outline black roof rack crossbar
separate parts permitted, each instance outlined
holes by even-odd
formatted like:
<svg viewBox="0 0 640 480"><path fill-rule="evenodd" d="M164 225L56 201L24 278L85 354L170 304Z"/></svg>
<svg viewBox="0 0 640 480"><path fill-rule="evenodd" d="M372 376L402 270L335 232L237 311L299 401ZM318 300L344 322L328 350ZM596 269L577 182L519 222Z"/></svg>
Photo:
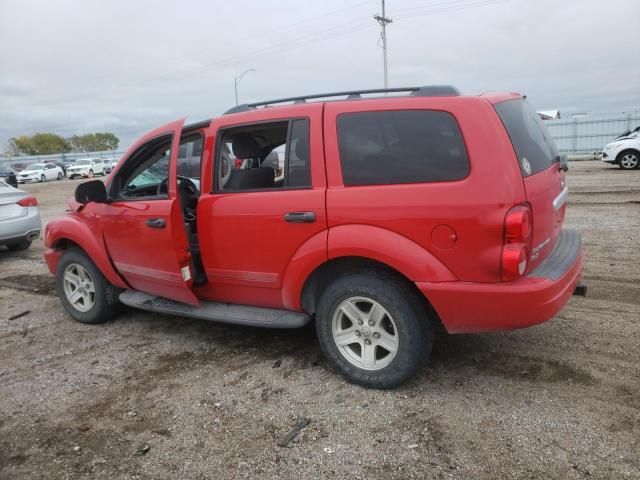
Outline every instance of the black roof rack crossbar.
<svg viewBox="0 0 640 480"><path fill-rule="evenodd" d="M225 114L244 112L255 108L260 107L283 103L304 103L308 100L321 98L342 97L349 99L359 99L362 95L384 93L392 93L409 92L413 96L459 96L458 90L451 86L442 85L444 86L433 86L407 87L384 89L374 89L336 92L290 97L240 105L234 107L225 112Z"/></svg>

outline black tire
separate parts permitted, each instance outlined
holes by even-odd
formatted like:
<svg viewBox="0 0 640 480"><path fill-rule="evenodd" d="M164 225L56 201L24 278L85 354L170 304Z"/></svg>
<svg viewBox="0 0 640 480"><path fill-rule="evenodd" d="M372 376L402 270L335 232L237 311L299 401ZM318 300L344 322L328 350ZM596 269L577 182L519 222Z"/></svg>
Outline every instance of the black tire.
<svg viewBox="0 0 640 480"><path fill-rule="evenodd" d="M63 176L63 175L60 171L57 176L57 180L59 181L62 180Z"/></svg>
<svg viewBox="0 0 640 480"><path fill-rule="evenodd" d="M12 243L6 245L9 250L14 251L22 251L27 249L31 246L32 242L32 241L28 239L24 239L18 242Z"/></svg>
<svg viewBox="0 0 640 480"><path fill-rule="evenodd" d="M640 168L640 152L633 150L625 150L620 153L617 158L617 162L620 168L624 170L629 170L636 169ZM632 159L630 164L629 161L630 160L624 161L625 157Z"/></svg>
<svg viewBox="0 0 640 480"><path fill-rule="evenodd" d="M94 174L93 170L91 170L93 169L89 170L88 177L89 178L93 178Z"/></svg>
<svg viewBox="0 0 640 480"><path fill-rule="evenodd" d="M46 182L46 179L45 175L41 175L40 182L42 183Z"/></svg>
<svg viewBox="0 0 640 480"><path fill-rule="evenodd" d="M353 271L340 277L328 286L321 296L316 313L316 331L323 352L338 371L350 381L368 388L388 389L396 387L413 376L425 362L431 351L433 335L425 303L408 283L388 273L372 270ZM378 303L391 315L397 328L398 345L397 352L389 364L378 370L368 370L354 365L339 349L332 332L332 326L334 313L342 302L353 297L366 297Z"/></svg>
<svg viewBox="0 0 640 480"><path fill-rule="evenodd" d="M111 319L121 311L122 306L118 298L121 290L109 283L109 282L100 271L89 257L80 248L72 248L64 252L58 264L56 272L56 286L59 297L66 311L77 321L86 324L96 324L105 322ZM93 282L95 288L94 303L90 310L83 312L76 309L68 300L64 290L63 281L65 269L72 264L78 264L86 269Z"/></svg>

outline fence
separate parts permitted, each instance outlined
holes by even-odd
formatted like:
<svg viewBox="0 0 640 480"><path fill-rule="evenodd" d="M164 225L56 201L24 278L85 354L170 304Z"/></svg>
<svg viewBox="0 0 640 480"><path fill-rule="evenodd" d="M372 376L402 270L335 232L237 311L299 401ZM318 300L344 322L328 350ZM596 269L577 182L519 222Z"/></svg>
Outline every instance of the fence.
<svg viewBox="0 0 640 480"><path fill-rule="evenodd" d="M544 121L561 153L566 154L590 154L601 151L604 145L614 140L619 135L640 125L640 112L614 116L593 116L577 117L570 120L561 119Z"/></svg>
<svg viewBox="0 0 640 480"><path fill-rule="evenodd" d="M109 150L107 151L72 153L65 153L49 155L16 156L8 157L0 156L0 165L8 165L17 169L23 168L34 163L41 163L47 161L62 162L66 163L73 162L78 159L83 158L120 158L124 153L124 151L113 151Z"/></svg>

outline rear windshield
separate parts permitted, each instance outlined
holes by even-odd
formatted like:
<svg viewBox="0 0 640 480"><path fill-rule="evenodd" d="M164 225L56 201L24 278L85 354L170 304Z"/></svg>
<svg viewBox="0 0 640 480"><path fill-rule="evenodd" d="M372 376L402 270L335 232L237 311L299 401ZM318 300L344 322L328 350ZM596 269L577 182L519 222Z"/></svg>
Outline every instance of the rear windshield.
<svg viewBox="0 0 640 480"><path fill-rule="evenodd" d="M464 179L469 174L469 161L460 129L454 117L447 112L426 110L400 110L351 113L340 115L337 120L340 157L344 185L371 185L452 181Z"/></svg>
<svg viewBox="0 0 640 480"><path fill-rule="evenodd" d="M552 164L560 160L556 146L548 131L536 111L523 99L506 100L495 105L496 110L506 128L518 158L520 168L523 176L529 176L549 168Z"/></svg>

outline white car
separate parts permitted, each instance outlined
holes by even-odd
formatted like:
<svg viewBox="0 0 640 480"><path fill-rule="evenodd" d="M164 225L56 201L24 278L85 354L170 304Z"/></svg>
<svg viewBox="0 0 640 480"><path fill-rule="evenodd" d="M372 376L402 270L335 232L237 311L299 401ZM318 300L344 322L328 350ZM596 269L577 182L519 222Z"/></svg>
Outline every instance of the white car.
<svg viewBox="0 0 640 480"><path fill-rule="evenodd" d="M640 168L640 126L631 131L626 132L617 138L612 142L605 145L602 154L601 160L607 163L619 165L620 168L628 170Z"/></svg>
<svg viewBox="0 0 640 480"><path fill-rule="evenodd" d="M71 166L67 168L67 176L71 179L78 177L83 177L90 178L96 175L105 175L105 166L103 160L99 158L87 158L83 159L79 159Z"/></svg>
<svg viewBox="0 0 640 480"><path fill-rule="evenodd" d="M64 176L64 173L62 169L56 165L51 163L45 164L33 164L24 169L17 176L18 183L35 182L44 182L50 180L62 180Z"/></svg>

